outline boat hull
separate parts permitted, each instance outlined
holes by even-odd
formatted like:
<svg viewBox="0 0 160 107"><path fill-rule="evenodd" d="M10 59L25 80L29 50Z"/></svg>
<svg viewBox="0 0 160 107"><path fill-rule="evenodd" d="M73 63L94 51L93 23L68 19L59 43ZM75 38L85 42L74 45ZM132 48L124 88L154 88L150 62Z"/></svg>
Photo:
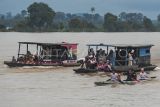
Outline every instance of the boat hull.
<svg viewBox="0 0 160 107"><path fill-rule="evenodd" d="M4 65L5 64L10 67L17 67L30 66L62 66L66 67L79 66L79 65L74 63L70 64L66 64L56 63L39 63L35 64L37 63L33 64L28 64L15 62L9 61L4 61Z"/></svg>
<svg viewBox="0 0 160 107"><path fill-rule="evenodd" d="M95 82L93 83L97 86L102 86L115 84L121 84L119 82L109 81L102 81L100 82Z"/></svg>
<svg viewBox="0 0 160 107"><path fill-rule="evenodd" d="M81 68L77 68L79 69L74 69L72 70L76 72L74 73L95 73L99 71L96 69L91 69Z"/></svg>
<svg viewBox="0 0 160 107"><path fill-rule="evenodd" d="M69 64L66 63L64 64L62 64L62 66L67 67L80 66L82 64L78 63L67 63Z"/></svg>
<svg viewBox="0 0 160 107"><path fill-rule="evenodd" d="M117 66L113 67L113 70L119 72L126 72L131 69L135 71L140 71L141 67L135 66ZM74 73L92 73L101 72L105 72L105 71L94 69L93 69L79 68L78 69L74 69L72 70L76 72ZM154 70L157 66L155 65L151 65L149 66L145 66L143 67L145 71L150 71Z"/></svg>
<svg viewBox="0 0 160 107"><path fill-rule="evenodd" d="M157 77L151 77L149 78L144 80L130 81L124 81L120 82L116 81L105 81L95 82L93 83L97 86L103 86L115 84L121 84L134 85L139 83L143 83L151 81L155 79Z"/></svg>
<svg viewBox="0 0 160 107"><path fill-rule="evenodd" d="M139 70L143 67L139 67L138 65L134 65L132 66L115 66L114 65L113 70L120 72L125 72L131 69L134 71L141 71ZM154 65L150 65L146 66L143 66L144 70L147 71L152 71L153 70L158 66Z"/></svg>

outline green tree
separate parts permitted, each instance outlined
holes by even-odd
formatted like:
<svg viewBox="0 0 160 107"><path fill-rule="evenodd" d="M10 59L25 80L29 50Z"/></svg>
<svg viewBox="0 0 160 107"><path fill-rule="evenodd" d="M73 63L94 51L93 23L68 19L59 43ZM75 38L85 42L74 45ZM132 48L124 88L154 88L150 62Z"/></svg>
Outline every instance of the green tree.
<svg viewBox="0 0 160 107"><path fill-rule="evenodd" d="M157 21L160 22L160 13L157 17Z"/></svg>
<svg viewBox="0 0 160 107"><path fill-rule="evenodd" d="M144 16L143 20L143 24L146 31L154 31L154 27L152 23L151 19L150 19L145 16Z"/></svg>
<svg viewBox="0 0 160 107"><path fill-rule="evenodd" d="M27 11L26 10L22 10L21 13L21 14L24 18L27 14Z"/></svg>
<svg viewBox="0 0 160 107"><path fill-rule="evenodd" d="M73 18L75 19L71 19L69 22L69 28L74 29L78 29L82 28L82 26L81 21L77 18Z"/></svg>
<svg viewBox="0 0 160 107"><path fill-rule="evenodd" d="M71 19L68 24L70 29L70 30L75 31L85 31L97 28L91 23L89 23L89 22L85 20L81 20L77 18L73 18L75 19Z"/></svg>
<svg viewBox="0 0 160 107"><path fill-rule="evenodd" d="M143 27L143 14L139 13L128 13L122 12L121 14L120 12L119 18L119 22L121 25L122 26L117 29L120 29L120 31L141 31Z"/></svg>
<svg viewBox="0 0 160 107"><path fill-rule="evenodd" d="M40 31L46 28L51 26L53 21L54 15L55 17L55 12L46 4L41 2L39 3L36 2L32 4L27 8L29 15L29 25L34 28L40 30Z"/></svg>
<svg viewBox="0 0 160 107"><path fill-rule="evenodd" d="M6 29L5 25L0 24L0 30L5 29Z"/></svg>
<svg viewBox="0 0 160 107"><path fill-rule="evenodd" d="M104 19L104 24L103 25L105 30L107 31L114 32L112 31L117 31L117 22L118 20L117 16L114 15L110 13L106 13L108 14L105 14Z"/></svg>

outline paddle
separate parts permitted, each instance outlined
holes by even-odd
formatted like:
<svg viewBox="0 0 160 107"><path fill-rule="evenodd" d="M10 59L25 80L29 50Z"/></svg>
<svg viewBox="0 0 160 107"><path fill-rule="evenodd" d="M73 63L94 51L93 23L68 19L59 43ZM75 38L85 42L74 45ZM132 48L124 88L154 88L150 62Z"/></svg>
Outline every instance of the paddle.
<svg viewBox="0 0 160 107"><path fill-rule="evenodd" d="M111 79L107 79L109 80L105 80L107 81L111 81Z"/></svg>

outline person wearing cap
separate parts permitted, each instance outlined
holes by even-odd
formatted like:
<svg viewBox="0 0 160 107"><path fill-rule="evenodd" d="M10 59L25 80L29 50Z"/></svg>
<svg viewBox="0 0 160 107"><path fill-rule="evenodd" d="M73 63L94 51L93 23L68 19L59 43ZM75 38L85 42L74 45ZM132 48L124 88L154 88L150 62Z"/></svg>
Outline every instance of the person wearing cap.
<svg viewBox="0 0 160 107"><path fill-rule="evenodd" d="M144 71L144 68L141 68L140 75L139 73L140 80L144 80L148 79L147 73Z"/></svg>

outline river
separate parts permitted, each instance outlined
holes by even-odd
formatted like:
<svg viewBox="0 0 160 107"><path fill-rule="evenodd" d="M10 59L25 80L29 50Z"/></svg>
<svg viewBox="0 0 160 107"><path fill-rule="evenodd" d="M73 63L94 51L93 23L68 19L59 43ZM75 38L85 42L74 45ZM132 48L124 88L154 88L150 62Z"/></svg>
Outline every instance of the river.
<svg viewBox="0 0 160 107"><path fill-rule="evenodd" d="M35 67L10 68L3 64L3 60L11 60L12 56L16 56L18 50L18 46L17 42L23 41L34 42L45 42L49 43L64 42L79 43L78 48L78 57L84 57L87 51L86 44L93 43L119 44L145 44L147 43L156 45L151 49L152 59L152 63L160 67L160 33L155 32L145 33L141 32L137 33L134 32L130 33L57 33L28 33L6 32L1 32L0 35L0 107L159 107L160 105L160 70L153 71L149 75L158 77L154 80L146 83L142 83L134 85L121 85L113 86L111 85L98 87L94 85L94 82L108 79L110 77L95 75L85 75L75 74L72 67L67 68L59 67L46 68L40 67L39 68Z"/></svg>

